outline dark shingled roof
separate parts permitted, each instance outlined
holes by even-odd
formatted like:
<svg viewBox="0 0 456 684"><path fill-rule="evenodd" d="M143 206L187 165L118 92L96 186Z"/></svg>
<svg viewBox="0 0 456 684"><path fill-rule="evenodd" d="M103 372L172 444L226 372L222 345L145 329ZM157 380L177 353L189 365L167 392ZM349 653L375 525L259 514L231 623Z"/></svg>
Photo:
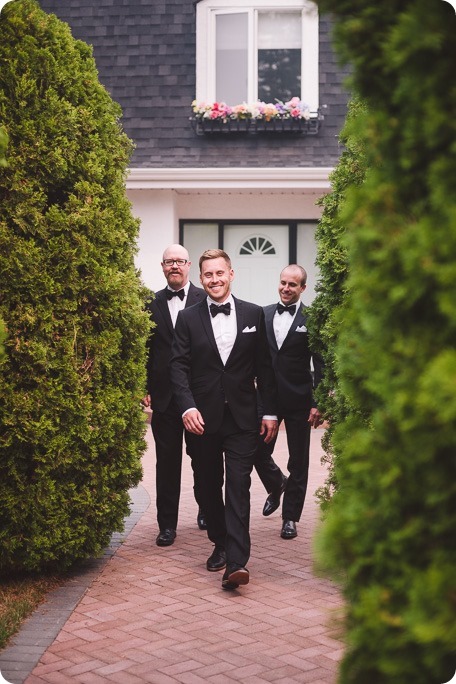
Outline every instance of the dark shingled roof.
<svg viewBox="0 0 456 684"><path fill-rule="evenodd" d="M275 135L197 136L190 126L191 103L195 96L195 6L192 0L40 0L41 7L69 24L75 37L92 45L100 80L123 110L123 127L137 145L130 165L134 167L217 167L236 166L249 167L332 166L336 164L340 151L337 137L344 121L348 96L342 86L344 75L339 68L330 43L331 24L327 17L320 15L320 103L327 106L323 111L325 118L316 136Z"/></svg>

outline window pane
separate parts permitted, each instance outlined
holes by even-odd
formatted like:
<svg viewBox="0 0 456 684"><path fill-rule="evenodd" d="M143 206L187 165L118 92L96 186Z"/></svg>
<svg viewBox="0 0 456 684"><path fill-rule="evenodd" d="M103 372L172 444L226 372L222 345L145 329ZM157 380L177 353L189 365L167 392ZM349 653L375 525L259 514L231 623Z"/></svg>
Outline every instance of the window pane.
<svg viewBox="0 0 456 684"><path fill-rule="evenodd" d="M269 102L273 102L277 99L285 102L295 96L300 97L301 91L301 79L300 75L301 59L301 50L258 50L258 98L262 101Z"/></svg>
<svg viewBox="0 0 456 684"><path fill-rule="evenodd" d="M272 102L276 99L286 101L295 96L301 97L301 14L297 12L259 12L258 17L258 99L265 101Z"/></svg>
<svg viewBox="0 0 456 684"><path fill-rule="evenodd" d="M258 13L258 45L260 49L277 48L301 48L301 12L294 12L262 11Z"/></svg>
<svg viewBox="0 0 456 684"><path fill-rule="evenodd" d="M230 105L238 104L247 100L248 86L248 16L246 12L236 14L216 15L216 100L225 102Z"/></svg>

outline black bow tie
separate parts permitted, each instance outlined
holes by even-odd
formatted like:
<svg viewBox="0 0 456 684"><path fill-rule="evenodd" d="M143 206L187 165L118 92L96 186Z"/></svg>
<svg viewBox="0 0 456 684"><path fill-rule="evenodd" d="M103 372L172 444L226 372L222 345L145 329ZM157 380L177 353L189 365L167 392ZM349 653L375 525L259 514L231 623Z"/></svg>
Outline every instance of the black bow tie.
<svg viewBox="0 0 456 684"><path fill-rule="evenodd" d="M214 317L218 314L220 313L224 313L226 315L230 315L231 307L231 306L230 302L226 302L225 304L220 305L216 305L212 303L210 305L211 316Z"/></svg>
<svg viewBox="0 0 456 684"><path fill-rule="evenodd" d="M290 306L285 306L280 303L278 303L277 307L277 311L280 316L283 312L287 311L290 315L294 315L295 313L296 308L296 304L288 305Z"/></svg>
<svg viewBox="0 0 456 684"><path fill-rule="evenodd" d="M168 300L171 300L174 296L178 296L181 300L183 300L185 296L185 290L183 289L177 290L179 291L172 290L168 288L166 291L166 295Z"/></svg>

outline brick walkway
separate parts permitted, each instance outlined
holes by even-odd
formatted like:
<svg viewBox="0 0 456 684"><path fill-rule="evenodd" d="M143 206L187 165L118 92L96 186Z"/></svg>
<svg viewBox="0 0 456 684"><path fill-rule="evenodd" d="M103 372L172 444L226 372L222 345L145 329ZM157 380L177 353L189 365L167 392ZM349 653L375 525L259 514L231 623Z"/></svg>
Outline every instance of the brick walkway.
<svg viewBox="0 0 456 684"><path fill-rule="evenodd" d="M196 505L193 498L191 468L185 457L178 536L173 546L161 549L154 544L157 531L155 512L153 442L148 428L148 450L144 459L144 478L139 491L144 512L135 513L122 545L119 538L106 558L89 568L83 580L82 599L70 599L74 583L69 585L70 605L53 612L47 605L41 610L43 629L47 611L55 632L49 645L25 674L15 664L23 649L24 659L35 648L29 640L24 644L24 629L0 655L0 670L10 684L31 684L79 682L85 684L120 683L187 684L290 683L335 684L343 647L335 625L342 602L338 589L328 580L315 577L312 571L311 539L318 516L318 508L312 493L324 482L325 473L320 463L322 429L312 431L311 462L308 496L295 540L282 540L279 535L281 521L279 511L266 519L261 514L265 493L256 474L252 479L250 584L235 592L221 591L221 573L208 573L204 564L213 547L196 525ZM275 453L276 459L286 473L286 435L281 429ZM59 591L64 604L67 590ZM35 615L27 625L37 625ZM148 493L152 503L143 505Z"/></svg>

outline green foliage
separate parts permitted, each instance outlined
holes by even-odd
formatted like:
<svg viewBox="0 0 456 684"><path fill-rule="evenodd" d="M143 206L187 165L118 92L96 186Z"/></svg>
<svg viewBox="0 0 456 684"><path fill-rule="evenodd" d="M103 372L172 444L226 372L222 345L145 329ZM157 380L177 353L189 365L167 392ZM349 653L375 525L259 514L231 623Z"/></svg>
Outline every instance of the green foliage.
<svg viewBox="0 0 456 684"><path fill-rule="evenodd" d="M5 355L4 344L6 337L6 330L4 322L1 318L0 321L0 364L5 359Z"/></svg>
<svg viewBox="0 0 456 684"><path fill-rule="evenodd" d="M358 126L368 170L361 186L351 188L338 218L347 229L345 239L349 269L345 298L337 313L338 330L334 354L338 387L350 406L349 414L333 429L337 486L319 544L324 563L343 583L347 604L347 652L342 664L340 682L362 684L440 684L451 679L456 669L456 599L454 534L456 511L456 278L456 205L453 182L456 175L456 91L453 78L456 67L455 13L448 3L407 0L373 3L368 0L319 0L320 9L334 13L336 43L353 67L352 85L367 106L367 115Z"/></svg>
<svg viewBox="0 0 456 684"><path fill-rule="evenodd" d="M0 117L9 135L8 166L0 171L0 271L2 275L0 313L7 326L6 357L0 372L0 570L66 568L78 559L99 553L115 530L121 530L129 505L128 489L141 479L140 455L144 449L144 423L140 402L144 389L145 343L149 324L143 310L141 285L132 262L138 226L125 196L124 178L132 145L119 126L120 109L100 84L89 46L73 39L67 25L41 11L34 0L18 0L3 7L0 25Z"/></svg>
<svg viewBox="0 0 456 684"><path fill-rule="evenodd" d="M0 167L3 167L7 165L6 156L7 142L8 138L5 129L0 125ZM0 319L0 363L2 362L5 356L4 347L4 341L6 337L6 332L5 328L4 321Z"/></svg>
<svg viewBox="0 0 456 684"><path fill-rule="evenodd" d="M325 361L325 375L317 390L318 408L324 413L329 425L323 439L325 454L322 460L328 468L328 476L324 485L316 492L324 509L337 487L337 479L335 473L335 462L337 455L334 450L333 439L333 430L354 408L350 403L340 384L337 372L336 347L340 329L340 313L347 294L348 257L345 241L347 227L341 219L340 212L350 188L362 184L364 179L366 162L364 149L357 131L366 113L366 108L359 100L353 100L350 104L344 129L340 135L340 141L345 147L337 166L330 176L331 192L324 196L318 203L323 206L323 213L316 232L317 246L317 263L320 275L316 289L317 295L309 311L309 321L308 326L313 348L321 354Z"/></svg>
<svg viewBox="0 0 456 684"><path fill-rule="evenodd" d="M8 139L7 135L6 130L3 126L0 126L0 167L3 167L7 165L6 155Z"/></svg>

